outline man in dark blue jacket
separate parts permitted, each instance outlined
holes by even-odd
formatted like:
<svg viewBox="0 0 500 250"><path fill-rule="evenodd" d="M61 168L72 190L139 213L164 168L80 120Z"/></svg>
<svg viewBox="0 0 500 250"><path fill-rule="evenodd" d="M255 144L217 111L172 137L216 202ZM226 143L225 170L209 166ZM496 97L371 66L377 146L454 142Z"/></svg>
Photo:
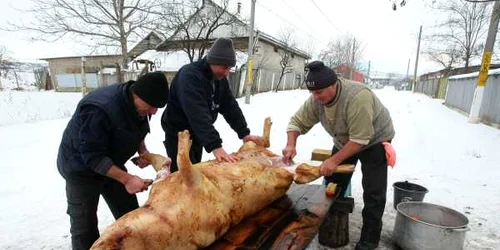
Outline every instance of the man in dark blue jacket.
<svg viewBox="0 0 500 250"><path fill-rule="evenodd" d="M212 152L217 160L221 161L234 162L240 159L227 153L222 147L222 141L219 134L213 125L220 112L231 127L244 142L253 141L260 145L264 144L262 137L251 135L242 112L230 89L227 77L230 70L236 63L236 58L232 40L219 37L214 43L206 57L198 61L183 66L177 73L172 82L169 95L169 102L162 116L161 122L165 135L165 145L168 156L172 159L171 172L177 171L177 132L185 130L190 130L192 142L190 157L192 163L201 162L203 146L208 153Z"/></svg>
<svg viewBox="0 0 500 250"><path fill-rule="evenodd" d="M80 101L75 112L64 131L58 154L57 161L58 170L66 181L66 192L68 205L67 212L70 217L72 244L73 249L89 249L99 236L97 214L98 203L100 195L105 199L113 215L117 219L132 210L138 208L138 202L135 193L147 190L151 180L146 180L128 173L124 165L128 159L136 153L142 154L148 152L143 139L150 130L148 119L166 104L168 96L168 85L165 75L160 72L152 72L141 77L136 81L131 81L124 84L117 84L100 88L91 92ZM146 163L140 162L139 167L145 167Z"/></svg>

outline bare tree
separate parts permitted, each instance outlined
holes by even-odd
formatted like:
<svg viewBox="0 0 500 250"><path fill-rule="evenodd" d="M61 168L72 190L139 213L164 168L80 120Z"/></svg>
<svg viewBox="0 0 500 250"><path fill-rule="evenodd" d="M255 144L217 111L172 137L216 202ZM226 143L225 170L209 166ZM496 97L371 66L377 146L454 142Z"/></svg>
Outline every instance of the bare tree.
<svg viewBox="0 0 500 250"><path fill-rule="evenodd" d="M3 58L3 59L0 63L0 75L2 75L6 77L10 75L14 77L17 87L13 89L15 90L22 90L21 86L20 85L19 79L17 71L19 70L20 65L14 59L10 58Z"/></svg>
<svg viewBox="0 0 500 250"><path fill-rule="evenodd" d="M212 40L221 34L226 35L221 30L225 29L229 30L231 34L238 33L239 35L246 34L245 25L238 17L237 11L231 11L229 3L229 0L221 0L216 2L209 0L189 0L178 2L171 2L163 5L163 12L166 15L161 15L161 21L158 23L157 30L173 30L174 32L169 39L172 42L173 46L166 49L171 50L175 50L180 49L186 53L191 62L201 59L209 47ZM163 34L168 38L169 34Z"/></svg>
<svg viewBox="0 0 500 250"><path fill-rule="evenodd" d="M302 48L306 53L309 57L312 57L316 50L317 49L315 41L317 41L313 38L311 37L307 37L301 41L300 44L300 48Z"/></svg>
<svg viewBox="0 0 500 250"><path fill-rule="evenodd" d="M138 38L146 32L155 21L158 13L154 12L162 1L146 0L38 0L32 0L33 7L29 9L23 10L33 13L34 17L33 21L26 23L17 22L11 23L9 30L18 31L34 31L36 35L32 39L46 41L55 41L67 36L78 39L82 39L82 43L87 43L95 51L103 48L107 49L110 47L119 48L122 56L122 67L126 67L128 60L128 41Z"/></svg>
<svg viewBox="0 0 500 250"><path fill-rule="evenodd" d="M361 61L363 57L364 47L363 49L363 44L360 39L356 39L353 35L347 34L335 39L330 41L325 49L321 51L319 55L319 59L324 62L325 65L331 67L337 67L342 65L346 65L351 69L359 70L361 66Z"/></svg>
<svg viewBox="0 0 500 250"><path fill-rule="evenodd" d="M260 54L254 54L254 59L255 57L254 64L254 68L258 70L262 69L263 68L268 64L269 59L267 54L262 54L258 53Z"/></svg>
<svg viewBox="0 0 500 250"><path fill-rule="evenodd" d="M6 54L6 50L5 46L1 45L0 46L0 90L4 89L3 88L2 82L1 79L4 74L3 75L3 70L4 60L5 60L4 58Z"/></svg>
<svg viewBox="0 0 500 250"><path fill-rule="evenodd" d="M479 42L484 38L487 28L491 4L482 2L469 2L465 0L454 0L452 1L442 1L434 6L434 9L447 16L444 20L436 25L431 34L425 37L429 45L427 52L429 58L441 64L445 67L450 67L459 63L463 63L464 67L468 69L470 60L478 57L481 53L484 45Z"/></svg>
<svg viewBox="0 0 500 250"><path fill-rule="evenodd" d="M16 72L19 65L15 62L15 60L8 56L9 52L7 48L4 46L0 46L0 79L3 75L3 77L7 77L11 75L15 78L17 87L16 90L20 90L21 89L19 84L17 72ZM3 89L3 86L0 80L0 89Z"/></svg>
<svg viewBox="0 0 500 250"><path fill-rule="evenodd" d="M437 63L447 70L450 70L454 64L455 65L460 59L460 53L455 47L451 46L447 47L443 47L442 49L431 48L427 48L424 52L428 59Z"/></svg>
<svg viewBox="0 0 500 250"><path fill-rule="evenodd" d="M294 35L294 30L289 27L283 28L279 31L278 37L282 43L283 47L278 50L280 57L280 74L278 82L275 88L276 93L279 89L280 85L284 75L292 70L293 50L295 46L296 41Z"/></svg>

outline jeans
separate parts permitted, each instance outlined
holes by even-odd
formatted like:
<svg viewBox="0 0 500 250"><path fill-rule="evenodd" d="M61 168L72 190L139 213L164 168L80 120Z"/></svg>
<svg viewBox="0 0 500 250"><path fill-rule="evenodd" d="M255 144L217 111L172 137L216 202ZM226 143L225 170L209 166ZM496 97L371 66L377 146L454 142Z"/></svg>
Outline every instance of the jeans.
<svg viewBox="0 0 500 250"><path fill-rule="evenodd" d="M74 183L66 180L66 193L68 206L67 213L70 216L72 249L77 250L88 250L99 237L97 211L100 194L102 195L116 220L125 214L139 207L136 195L129 194L126 190L124 185L108 177L97 180L95 178L84 183Z"/></svg>

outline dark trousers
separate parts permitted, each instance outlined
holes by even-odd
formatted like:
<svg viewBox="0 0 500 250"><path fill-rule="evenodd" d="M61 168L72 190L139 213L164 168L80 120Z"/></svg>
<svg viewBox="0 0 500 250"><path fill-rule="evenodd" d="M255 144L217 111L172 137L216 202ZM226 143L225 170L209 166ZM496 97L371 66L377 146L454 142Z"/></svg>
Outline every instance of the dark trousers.
<svg viewBox="0 0 500 250"><path fill-rule="evenodd" d="M360 241L365 241L378 244L380 237L382 226L382 218L385 207L386 200L387 180L387 162L385 156L385 151L382 144L378 143L364 150L345 160L342 164L356 164L359 159L361 161L363 196L364 206L362 212L363 223ZM338 184L342 189L340 194L342 197L352 177L352 173L348 174L335 174L325 178L325 183L333 182ZM332 154L338 152L337 148L333 147Z"/></svg>
<svg viewBox="0 0 500 250"><path fill-rule="evenodd" d="M132 195L127 192L124 185L112 179L106 178L99 180L90 180L84 184L78 183L78 184L66 181L66 193L68 206L67 213L70 216L72 248L74 250L88 250L99 237L97 211L100 194L102 195L107 203L115 219L119 218L125 214L139 207L136 195Z"/></svg>
<svg viewBox="0 0 500 250"><path fill-rule="evenodd" d="M170 170L172 173L178 171L177 159L178 149L178 136L171 135L166 133L165 138L164 145L166 149L167 155L170 157L172 161ZM191 148L189 154L192 165L201 162L203 150L202 146L198 140L192 136L191 137L192 143Z"/></svg>

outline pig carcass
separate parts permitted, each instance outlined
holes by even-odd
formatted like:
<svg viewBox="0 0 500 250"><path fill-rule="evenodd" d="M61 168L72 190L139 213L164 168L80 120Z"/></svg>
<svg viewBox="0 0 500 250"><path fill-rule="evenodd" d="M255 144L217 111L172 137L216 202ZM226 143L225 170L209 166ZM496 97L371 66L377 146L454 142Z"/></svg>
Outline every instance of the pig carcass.
<svg viewBox="0 0 500 250"><path fill-rule="evenodd" d="M188 131L179 132L178 155L178 161L179 171L155 182L152 186L148 200L139 208L126 214L107 228L93 245L91 249L194 249L206 247L222 236L230 227L235 225L244 218L257 212L285 194L293 181L293 174L283 168L269 166L267 158L277 156L266 149L251 142L246 143L236 154L242 159L236 163L226 163L214 161L210 161L192 165L189 159L190 137ZM270 127L270 120L266 120L266 124Z"/></svg>
<svg viewBox="0 0 500 250"><path fill-rule="evenodd" d="M237 163L218 162L214 160L192 165L189 158L190 140L190 134L186 131L179 133L178 154L177 158L179 171L170 175L167 167L170 162L168 158L153 154L143 156L156 168L158 179L153 183L148 200L139 208L126 214L107 228L93 245L91 249L184 249L198 249L208 246L219 238L231 227L235 225L245 218L257 212L284 195L295 178L297 183L305 183L320 177L319 168L303 164L298 166L284 167L281 157L266 149L269 145L271 121L267 118L264 124L264 146L259 146L252 142L247 142L234 154L241 158ZM298 174L293 175L296 169Z"/></svg>

